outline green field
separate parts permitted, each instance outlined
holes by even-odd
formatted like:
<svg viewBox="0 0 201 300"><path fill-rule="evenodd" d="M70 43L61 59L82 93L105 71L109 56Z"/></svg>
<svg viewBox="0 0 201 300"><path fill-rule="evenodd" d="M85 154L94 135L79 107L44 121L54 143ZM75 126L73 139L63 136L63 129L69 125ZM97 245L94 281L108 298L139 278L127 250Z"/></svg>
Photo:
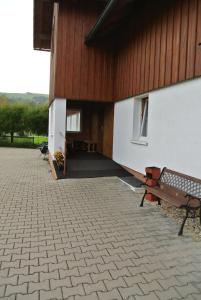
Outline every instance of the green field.
<svg viewBox="0 0 201 300"><path fill-rule="evenodd" d="M41 144L42 142L46 142L48 141L48 137L44 136L23 137L14 137L13 143L11 143L11 139L10 136L0 136L0 147L20 147L31 148L35 148Z"/></svg>

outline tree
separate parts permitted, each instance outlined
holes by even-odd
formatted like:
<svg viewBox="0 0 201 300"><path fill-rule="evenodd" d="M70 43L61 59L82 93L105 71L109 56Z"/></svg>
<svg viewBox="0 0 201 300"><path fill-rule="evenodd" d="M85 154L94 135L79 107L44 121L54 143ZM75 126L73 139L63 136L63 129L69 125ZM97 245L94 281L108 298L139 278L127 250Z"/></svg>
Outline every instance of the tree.
<svg viewBox="0 0 201 300"><path fill-rule="evenodd" d="M2 95L0 97L0 108L8 104L9 102L7 97Z"/></svg>
<svg viewBox="0 0 201 300"><path fill-rule="evenodd" d="M14 132L15 133L16 133L24 131L26 129L25 118L24 119L25 113L25 107L23 104L19 104L17 103L15 104L6 104L1 106L0 111L0 132L3 133L9 133L11 136L11 143L13 143Z"/></svg>
<svg viewBox="0 0 201 300"><path fill-rule="evenodd" d="M48 127L48 104L34 104L16 103L12 104L2 101L0 105L0 134L5 134L9 133L11 136L11 143L13 143L14 134L17 133L21 135L26 133L27 134L47 135Z"/></svg>
<svg viewBox="0 0 201 300"><path fill-rule="evenodd" d="M32 134L43 135L47 135L48 129L48 105L46 104L42 104L38 105L34 105L30 106L26 113L27 124L27 128Z"/></svg>

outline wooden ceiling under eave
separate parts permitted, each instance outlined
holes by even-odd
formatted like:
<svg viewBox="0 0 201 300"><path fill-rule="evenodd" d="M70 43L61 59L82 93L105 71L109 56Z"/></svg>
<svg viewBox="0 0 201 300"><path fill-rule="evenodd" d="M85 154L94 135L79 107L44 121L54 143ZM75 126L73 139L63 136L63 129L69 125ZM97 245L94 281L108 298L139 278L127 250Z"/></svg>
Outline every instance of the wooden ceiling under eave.
<svg viewBox="0 0 201 300"><path fill-rule="evenodd" d="M85 0L34 0L34 18L33 22L34 22L33 43L33 47L35 50L50 51L51 49L51 40L52 24L53 14L54 2L67 1L71 1L76 4L77 2L82 1L87 1ZM98 3L102 4L104 10L105 5L108 1L109 0L95 0ZM92 1L94 2L94 0L91 0Z"/></svg>
<svg viewBox="0 0 201 300"><path fill-rule="evenodd" d="M108 4L102 14L94 25L90 32L87 35L85 39L85 43L89 46L97 43L98 42L104 41L105 37L109 36L113 36L117 33L119 28L127 21L130 16L132 11L133 11L133 6L138 1L134 0L109 0Z"/></svg>

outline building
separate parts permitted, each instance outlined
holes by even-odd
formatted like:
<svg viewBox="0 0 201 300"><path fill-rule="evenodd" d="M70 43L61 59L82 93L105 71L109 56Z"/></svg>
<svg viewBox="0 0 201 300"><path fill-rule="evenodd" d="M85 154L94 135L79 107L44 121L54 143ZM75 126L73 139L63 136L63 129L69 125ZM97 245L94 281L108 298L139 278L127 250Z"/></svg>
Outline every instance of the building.
<svg viewBox="0 0 201 300"><path fill-rule="evenodd" d="M52 156L57 149L65 152L65 139L72 139L92 141L97 141L97 150L123 166L128 168L140 178L146 166L155 165L160 167L164 166L195 177L201 177L201 69L201 0L143 0L67 0L54 1L48 0L34 0L34 49L51 51L50 109L49 110L49 149Z"/></svg>

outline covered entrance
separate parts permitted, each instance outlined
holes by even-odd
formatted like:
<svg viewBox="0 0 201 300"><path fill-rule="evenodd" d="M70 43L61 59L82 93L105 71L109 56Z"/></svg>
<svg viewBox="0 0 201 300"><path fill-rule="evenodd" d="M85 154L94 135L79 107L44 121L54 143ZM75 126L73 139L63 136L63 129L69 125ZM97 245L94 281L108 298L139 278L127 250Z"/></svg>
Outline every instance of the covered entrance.
<svg viewBox="0 0 201 300"><path fill-rule="evenodd" d="M67 157L78 152L97 153L102 154L108 158L112 158L113 138L113 131L114 109L114 103L104 103L76 101L69 101L68 99L66 114L67 118L66 127Z"/></svg>
<svg viewBox="0 0 201 300"><path fill-rule="evenodd" d="M49 123L49 148L57 178L83 178L106 177L114 176L123 177L128 177L131 175L119 165L112 160L113 142L114 103L110 103L68 100L62 99L56 99L52 104L50 108ZM63 153L64 159L64 168L59 168L54 157L56 151Z"/></svg>
<svg viewBox="0 0 201 300"><path fill-rule="evenodd" d="M68 178L91 178L96 177L119 176L128 176L128 173L112 160L113 138L114 103L101 103L86 101L67 101L66 118L66 172L64 172L64 176Z"/></svg>

